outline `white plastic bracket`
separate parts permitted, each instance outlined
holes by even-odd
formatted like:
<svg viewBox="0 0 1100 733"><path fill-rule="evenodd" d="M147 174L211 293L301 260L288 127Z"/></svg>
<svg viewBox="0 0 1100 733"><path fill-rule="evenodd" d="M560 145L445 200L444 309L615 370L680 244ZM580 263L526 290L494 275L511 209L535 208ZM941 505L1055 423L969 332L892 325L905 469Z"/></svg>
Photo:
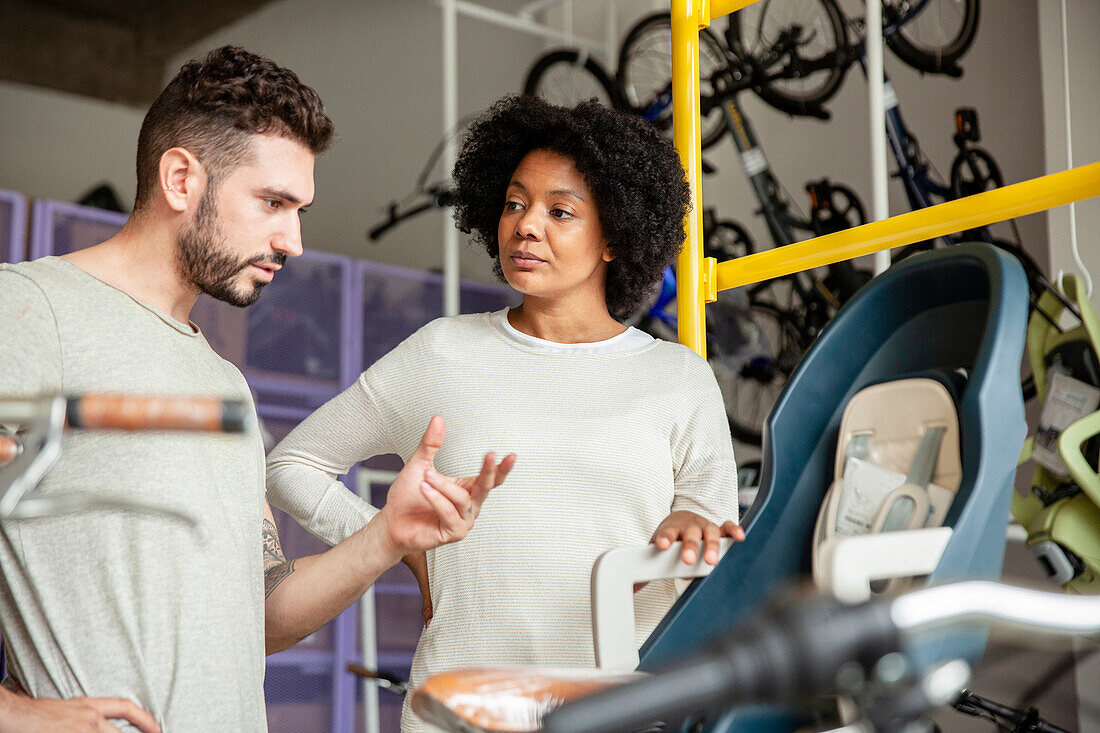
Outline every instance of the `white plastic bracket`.
<svg viewBox="0 0 1100 733"><path fill-rule="evenodd" d="M871 598L871 581L927 575L935 570L952 535L951 527L937 527L851 536L829 540L821 546L821 566L824 570L824 577L820 579L821 590L830 593L843 603L858 603Z"/></svg>
<svg viewBox="0 0 1100 733"><path fill-rule="evenodd" d="M635 583L672 578L696 578L708 575L715 567L704 562L701 544L695 564L684 563L681 559L683 544L677 541L667 550L658 550L654 544L616 548L606 552L597 559L592 570L592 595L593 639L597 666L605 670L626 671L635 669L639 662L635 636L635 619L633 589ZM719 562L732 545L732 539L722 538L719 550Z"/></svg>

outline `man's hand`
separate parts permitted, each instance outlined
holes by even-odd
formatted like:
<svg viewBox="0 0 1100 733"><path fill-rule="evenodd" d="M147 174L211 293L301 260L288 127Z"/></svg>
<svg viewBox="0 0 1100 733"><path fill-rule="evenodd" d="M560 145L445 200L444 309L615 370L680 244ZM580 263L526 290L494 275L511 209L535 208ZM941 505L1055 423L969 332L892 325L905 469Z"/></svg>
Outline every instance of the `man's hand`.
<svg viewBox="0 0 1100 733"><path fill-rule="evenodd" d="M718 561L719 542L723 536L727 536L738 542L745 539L744 530L732 521L726 521L720 527L697 514L687 511L674 511L662 522L655 533L652 540L660 550L668 550L675 541L683 541L682 557L683 563L694 564L697 559L697 550L700 540L704 543L704 561L710 565L716 565Z"/></svg>
<svg viewBox="0 0 1100 733"><path fill-rule="evenodd" d="M98 733L120 733L107 719L122 719L135 726L144 733L160 733L161 729L152 716L129 700L121 698L76 698L60 700L42 698L36 699L4 690L0 698L0 733L76 733L86 731Z"/></svg>
<svg viewBox="0 0 1100 733"><path fill-rule="evenodd" d="M282 552L272 512L266 505L262 530L265 585L265 645L268 655L290 647L343 611L388 569L401 560L435 547L462 539L473 524L488 493L503 482L516 458L512 454L497 465L492 453L486 455L478 476L459 480L440 475L431 464L444 439L443 418L433 417L419 446L390 487L386 505L363 528L333 548L321 554L287 560ZM426 573L421 589L427 595Z"/></svg>
<svg viewBox="0 0 1100 733"><path fill-rule="evenodd" d="M493 452L486 454L479 474L474 477L455 479L441 475L434 468L432 462L444 440L444 420L436 415L430 422L420 444L390 487L386 503L376 519L384 523L386 550L399 557L463 539L473 525L489 492L501 484L514 464L516 455L511 454L497 465Z"/></svg>

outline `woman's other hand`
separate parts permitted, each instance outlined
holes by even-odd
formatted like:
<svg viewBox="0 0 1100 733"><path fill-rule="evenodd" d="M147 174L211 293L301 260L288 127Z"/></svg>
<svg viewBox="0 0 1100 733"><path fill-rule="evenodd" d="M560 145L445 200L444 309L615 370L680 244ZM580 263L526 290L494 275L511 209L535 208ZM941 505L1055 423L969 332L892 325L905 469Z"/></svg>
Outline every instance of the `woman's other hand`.
<svg viewBox="0 0 1100 733"><path fill-rule="evenodd" d="M677 541L683 542L681 558L684 563L693 564L697 561L699 543L703 542L703 558L708 565L716 565L719 558L719 545L722 537L727 536L737 542L745 540L744 530L732 521L726 521L719 527L698 514L688 511L674 511L661 523L654 534L652 541L661 550L667 550Z"/></svg>

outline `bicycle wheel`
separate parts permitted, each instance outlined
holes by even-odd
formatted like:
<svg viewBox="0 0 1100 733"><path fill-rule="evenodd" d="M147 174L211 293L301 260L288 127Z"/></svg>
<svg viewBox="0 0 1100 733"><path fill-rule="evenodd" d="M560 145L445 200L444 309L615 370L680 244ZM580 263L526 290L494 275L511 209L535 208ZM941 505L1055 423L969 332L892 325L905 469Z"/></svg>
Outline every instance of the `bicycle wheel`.
<svg viewBox="0 0 1100 733"><path fill-rule="evenodd" d="M617 77L618 94L624 108L643 116L670 134L672 121L671 96L671 22L669 13L659 12L644 18L630 29L620 49ZM720 41L709 30L703 29L699 35L700 94L703 100L713 97L714 91L711 78L726 67L725 51ZM720 140L726 130L721 108L714 106L701 118L701 148L708 148Z"/></svg>
<svg viewBox="0 0 1100 733"><path fill-rule="evenodd" d="M997 164L988 152L980 148L968 148L959 153L953 162L950 176L952 197L959 198L994 189L1003 186L1003 177Z"/></svg>
<svg viewBox="0 0 1100 733"><path fill-rule="evenodd" d="M864 205L854 190L842 184L830 182L827 178L807 184L806 188L811 197L811 227L817 236L833 233L865 224L867 219Z"/></svg>
<svg viewBox="0 0 1100 733"><path fill-rule="evenodd" d="M848 67L842 58L848 43L844 18L834 0L804 0L800 2L759 2L742 9L730 16L727 37L731 50L748 64L762 70L768 81L753 88L766 103L784 112L800 115L816 114L822 105L838 92Z"/></svg>
<svg viewBox="0 0 1100 733"><path fill-rule="evenodd" d="M886 37L887 43L896 56L911 67L924 72L960 76L962 72L957 63L969 49L976 35L979 17L979 0L883 0L884 24L891 25L912 14L895 32Z"/></svg>
<svg viewBox="0 0 1100 733"><path fill-rule="evenodd" d="M596 59L576 50L562 49L547 53L539 57L529 71L524 84L524 94L539 96L552 104L570 107L592 98L610 108L618 107L615 87L608 73Z"/></svg>
<svg viewBox="0 0 1100 733"><path fill-rule="evenodd" d="M742 442L757 445L761 444L763 424L772 411L790 376L801 359L803 352L801 335L793 317L786 312L767 304L754 302L750 306L752 321L757 334L756 347L741 366L734 394L725 402L732 436Z"/></svg>
<svg viewBox="0 0 1100 733"><path fill-rule="evenodd" d="M748 232L737 222L730 220L715 221L709 226L704 225L704 235L703 252L705 257L713 257L722 262L752 254L755 250L754 244Z"/></svg>

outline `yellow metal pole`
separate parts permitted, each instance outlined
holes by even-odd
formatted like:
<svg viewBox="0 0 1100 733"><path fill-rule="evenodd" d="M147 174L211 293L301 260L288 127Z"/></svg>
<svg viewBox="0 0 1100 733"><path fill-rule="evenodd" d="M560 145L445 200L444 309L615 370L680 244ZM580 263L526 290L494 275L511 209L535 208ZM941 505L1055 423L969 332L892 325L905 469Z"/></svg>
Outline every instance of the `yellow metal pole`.
<svg viewBox="0 0 1100 733"><path fill-rule="evenodd" d="M704 0L671 0L673 124L674 143L679 153L691 191L691 209L685 218L686 240L677 261L677 309L679 341L706 358L705 317L702 278L701 148L698 43L699 28L704 26Z"/></svg>
<svg viewBox="0 0 1100 733"><path fill-rule="evenodd" d="M782 276L852 258L994 223L1100 195L1100 162L1083 166L1018 183L828 235L792 244L719 264L718 269L718 290L724 290Z"/></svg>

